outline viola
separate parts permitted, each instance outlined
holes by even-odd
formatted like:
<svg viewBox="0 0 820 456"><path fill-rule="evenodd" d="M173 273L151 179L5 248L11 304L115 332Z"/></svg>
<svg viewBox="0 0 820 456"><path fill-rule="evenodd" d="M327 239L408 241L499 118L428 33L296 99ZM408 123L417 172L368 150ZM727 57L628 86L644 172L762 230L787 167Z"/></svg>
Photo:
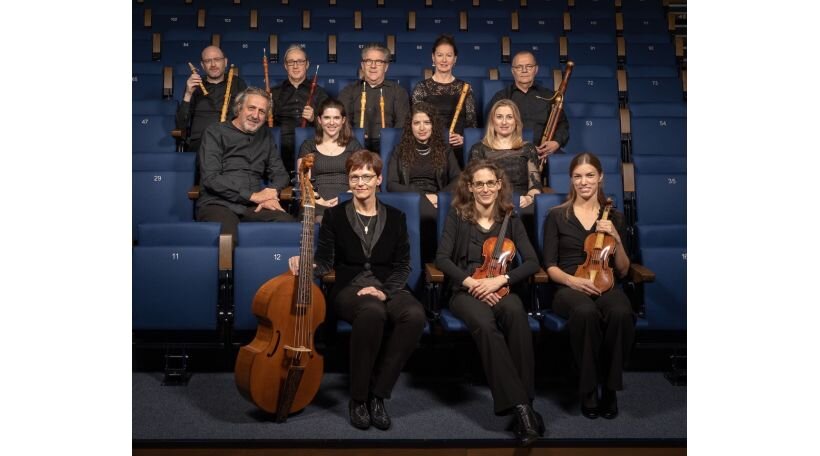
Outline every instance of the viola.
<svg viewBox="0 0 820 456"><path fill-rule="evenodd" d="M616 246L616 242L613 236L602 232L597 232L587 236L584 243L584 249L586 253L586 258L584 263L578 266L574 275L578 277L592 280L596 289L603 293L611 289L614 285L614 275L609 263L609 257L614 251ZM613 204L612 199L608 198L602 214L601 220L608 220L610 210Z"/></svg>
<svg viewBox="0 0 820 456"><path fill-rule="evenodd" d="M483 264L473 272L472 278L476 279L491 278L505 275L509 264L515 256L516 249L512 240L505 237L511 213L511 211L506 214L499 232L500 235L491 237L485 240L482 247L482 253L484 260ZM509 284L505 284L495 292L501 297L506 296L509 292Z"/></svg>
<svg viewBox="0 0 820 456"><path fill-rule="evenodd" d="M313 341L316 329L324 320L326 309L324 297L319 288L313 281L313 251L315 194L308 174L314 162L313 154L308 154L302 161L300 168L303 213L300 253L299 276L294 276L289 270L269 280L259 288L253 300L252 311L258 321L256 336L252 342L239 350L235 368L235 380L240 394L263 410L276 415L275 421L280 423L286 421L288 415L303 409L312 401L318 391L323 374L323 358L316 350Z"/></svg>

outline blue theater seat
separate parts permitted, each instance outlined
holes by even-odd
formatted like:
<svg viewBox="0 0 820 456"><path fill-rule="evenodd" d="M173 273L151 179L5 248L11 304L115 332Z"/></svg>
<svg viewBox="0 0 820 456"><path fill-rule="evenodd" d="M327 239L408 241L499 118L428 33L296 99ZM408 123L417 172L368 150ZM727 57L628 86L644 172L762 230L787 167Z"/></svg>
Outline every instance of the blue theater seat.
<svg viewBox="0 0 820 456"><path fill-rule="evenodd" d="M673 44L669 42L638 42L638 40L633 40L626 43L626 62L629 64L639 65L676 66L676 61L675 50Z"/></svg>
<svg viewBox="0 0 820 456"><path fill-rule="evenodd" d="M229 63L241 68L243 64L255 64L262 68L263 50L269 48L269 35L267 32L255 31L230 31L223 34L221 38L221 42L220 46L223 52L227 56ZM269 74L271 64L269 62ZM266 55L270 55L269 51Z"/></svg>
<svg viewBox="0 0 820 456"><path fill-rule="evenodd" d="M162 98L163 94L163 65L158 62L134 62L132 65L132 100L157 100Z"/></svg>
<svg viewBox="0 0 820 456"><path fill-rule="evenodd" d="M150 30L156 32L166 32L174 30L195 30L197 23L197 8L190 5L182 5L182 1L177 5L164 4L160 2L154 2L155 4L150 5L152 25ZM142 22L142 16L139 21Z"/></svg>
<svg viewBox="0 0 820 456"><path fill-rule="evenodd" d="M171 135L171 131L175 128L175 115L154 115L134 114L132 117L132 152L137 153L174 152L176 149L176 141Z"/></svg>
<svg viewBox="0 0 820 456"><path fill-rule="evenodd" d="M152 50L153 48L152 33L148 31L136 30L132 34L132 63L143 62L151 62L153 59Z"/></svg>
<svg viewBox="0 0 820 456"><path fill-rule="evenodd" d="M362 10L362 30L366 32L376 32L384 34L394 34L400 31L406 30L407 24L407 10L403 7L395 8L389 7L375 9L367 8Z"/></svg>
<svg viewBox="0 0 820 456"><path fill-rule="evenodd" d="M542 268L544 262L543 255L544 241L543 243L545 221L550 209L563 203L567 197L566 193L543 193L536 195L534 213L536 227L535 231L536 241L534 245L538 253ZM552 312L551 307L553 290L551 285L547 284L546 286L541 286L538 295L538 299L545 305L540 305L542 312L542 324L545 329L554 332L560 332L566 326L566 320Z"/></svg>
<svg viewBox="0 0 820 456"><path fill-rule="evenodd" d="M620 156L621 142L620 122L617 104L585 103L565 103L565 113L570 124L570 139L564 149L568 154L573 155L583 152L591 152L601 156ZM572 81L569 85L581 83L584 81Z"/></svg>
<svg viewBox="0 0 820 456"><path fill-rule="evenodd" d="M380 145L380 149L379 153L383 162L383 168L382 172L383 178L381 186L381 192L388 192L387 184L389 177L389 165L394 148L400 141L403 130L402 128L385 128L381 130Z"/></svg>
<svg viewBox="0 0 820 456"><path fill-rule="evenodd" d="M264 6L260 8L260 30L267 32L279 34L297 32L301 30L302 24L302 15L300 10L295 8L284 8L278 5L277 6ZM284 52L285 48L280 48L280 52Z"/></svg>
<svg viewBox="0 0 820 456"><path fill-rule="evenodd" d="M603 65L615 68L617 65L617 53L616 44L605 42L582 42L581 37L572 36L572 40L568 39L568 60L572 61L577 65Z"/></svg>
<svg viewBox="0 0 820 456"><path fill-rule="evenodd" d="M542 7L531 7L518 9L519 15L519 30L522 34L529 33L540 35L552 41L557 41L563 30L563 11L566 6L565 0L562 6L555 6L561 3L560 1L553 1L554 4L546 8ZM530 1L529 6L535 2Z"/></svg>
<svg viewBox="0 0 820 456"><path fill-rule="evenodd" d="M336 34L340 32L354 32L354 10L350 8L327 7L325 4L325 7L319 7L310 9L311 15L311 30L327 34Z"/></svg>
<svg viewBox="0 0 820 456"><path fill-rule="evenodd" d="M581 35L585 34L608 37L614 37L616 28L614 8L606 11L597 10L581 10L576 6L575 10L571 12L570 16L571 22L571 31L566 34L571 40Z"/></svg>
<svg viewBox="0 0 820 456"><path fill-rule="evenodd" d="M685 156L687 144L686 123L686 104L681 102L674 103L633 103L629 104L633 156L650 155Z"/></svg>
<svg viewBox="0 0 820 456"><path fill-rule="evenodd" d="M624 200L623 193L623 185L620 155L608 156L600 155L596 154L600 160L604 174L604 191L609 196L613 196L615 201L615 208L623 212L623 204ZM551 188L557 192L565 193L569 192L570 186L569 166L575 154L554 154L549 157L549 180Z"/></svg>
<svg viewBox="0 0 820 456"><path fill-rule="evenodd" d="M132 326L134 330L213 330L217 329L218 265L218 242L220 227L219 223L140 224L137 235L138 243L132 251Z"/></svg>
<svg viewBox="0 0 820 456"><path fill-rule="evenodd" d="M297 44L308 54L308 58L311 62L311 66L308 70L308 77L312 78L314 69L316 64L321 64L327 61L327 32L314 31L318 29L313 28L309 31L304 31L283 33L279 36L280 48L280 63L284 66L285 52L290 45Z"/></svg>
<svg viewBox="0 0 820 456"><path fill-rule="evenodd" d="M628 86L627 93L629 103L667 103L680 102L684 100L683 85L681 79L677 77L654 77L644 78L634 77L628 74L627 81Z"/></svg>
<svg viewBox="0 0 820 456"><path fill-rule="evenodd" d="M358 68L362 58L361 53L363 48L367 45L373 43L385 43L385 34L380 32L358 31L356 32L339 32L337 35L337 62L344 64L350 64L354 65Z"/></svg>
<svg viewBox="0 0 820 456"><path fill-rule="evenodd" d="M468 26L467 30L470 32L490 33L498 36L506 34L511 31L510 10L496 8L492 4L481 5L481 8L473 8L467 9Z"/></svg>
<svg viewBox="0 0 820 456"><path fill-rule="evenodd" d="M687 216L686 211L686 192L687 182L685 173L639 173L636 168L635 181L637 226L667 224L676 224L685 225Z"/></svg>
<svg viewBox="0 0 820 456"><path fill-rule="evenodd" d="M457 65L454 70L455 74L460 75L462 74L459 67L463 65L472 65L481 66L483 70L479 77L486 77L487 72L487 68L496 66L501 63L501 46L498 36L490 33L470 32L462 32L455 35L456 44L459 50ZM431 49L433 41L427 46Z"/></svg>
<svg viewBox="0 0 820 456"><path fill-rule="evenodd" d="M201 53L203 49L211 44L212 34L208 32L191 28L190 30L174 29L168 31L162 34L161 51L161 61L166 65L170 65L174 66L182 64L192 63L202 75L201 60ZM186 78L190 71L186 67L186 71L181 74L186 74Z"/></svg>
<svg viewBox="0 0 820 456"><path fill-rule="evenodd" d="M560 63L560 57L558 40L556 36L539 33L522 33L511 34L511 49L510 58L512 59L518 51L529 51L534 55L539 66L539 73L538 78L549 77L551 78L550 69L559 67ZM507 71L501 76L512 80L512 75Z"/></svg>
<svg viewBox="0 0 820 456"><path fill-rule="evenodd" d="M132 115L175 115L178 106L176 102L172 100L154 99L150 100L141 100L132 102Z"/></svg>
<svg viewBox="0 0 820 456"><path fill-rule="evenodd" d="M641 263L655 272L655 281L644 286L644 311L647 322L646 330L686 330L687 291L686 242L686 224L666 225L638 225L638 233Z"/></svg>
<svg viewBox="0 0 820 456"><path fill-rule="evenodd" d="M420 33L437 35L445 30L448 34L458 30L459 22L458 10L450 7L442 7L426 8L420 7L413 10L416 14L416 29L413 33ZM429 56L431 52L432 45L435 39L435 35L432 40L427 40L424 48Z"/></svg>
<svg viewBox="0 0 820 456"><path fill-rule="evenodd" d="M147 170L133 170L132 175L132 215L133 233L135 236L137 227L140 223L151 222L177 222L193 220L193 203L187 198L187 192L194 183L194 172L192 168L186 171L181 171L161 169ZM165 166L177 166L175 163Z"/></svg>
<svg viewBox="0 0 820 456"><path fill-rule="evenodd" d="M237 232L237 245L234 251L233 269L234 283L234 301L235 309L234 330L252 330L257 328L257 320L252 311L253 298L260 286L270 279L288 271L288 258L299 255L302 226L301 222L279 222L275 223L240 223ZM319 227L315 227L316 233Z"/></svg>

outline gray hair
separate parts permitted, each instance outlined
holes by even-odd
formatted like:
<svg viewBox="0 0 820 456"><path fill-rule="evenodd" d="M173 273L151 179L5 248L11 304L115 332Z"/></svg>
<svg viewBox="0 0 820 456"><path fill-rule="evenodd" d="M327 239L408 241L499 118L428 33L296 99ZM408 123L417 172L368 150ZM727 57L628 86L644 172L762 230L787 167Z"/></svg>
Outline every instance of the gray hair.
<svg viewBox="0 0 820 456"><path fill-rule="evenodd" d="M286 62L289 54L290 53L296 50L302 51L301 52L305 55L305 59L309 62L309 57L306 51L301 45L297 44L291 44L287 49L284 54L283 58L283 62Z"/></svg>
<svg viewBox="0 0 820 456"><path fill-rule="evenodd" d="M243 91L236 95L235 99L234 97L233 109L232 109L234 116L238 116L246 99L250 95L258 95L268 100L268 109L270 109L270 99L268 93L263 89L251 86L249 86Z"/></svg>
<svg viewBox="0 0 820 456"><path fill-rule="evenodd" d="M385 61L390 62L391 53L389 49L379 43L372 43L365 45L363 49L361 55L363 61L365 56L368 51L375 50L381 52L384 56Z"/></svg>

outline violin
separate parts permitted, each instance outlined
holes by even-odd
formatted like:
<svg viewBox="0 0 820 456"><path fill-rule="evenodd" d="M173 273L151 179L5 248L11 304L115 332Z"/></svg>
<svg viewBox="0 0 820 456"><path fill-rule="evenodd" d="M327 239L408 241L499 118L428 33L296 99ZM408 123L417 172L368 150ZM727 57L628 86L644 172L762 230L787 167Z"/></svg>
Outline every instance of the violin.
<svg viewBox="0 0 820 456"><path fill-rule="evenodd" d="M309 178L309 172L314 162L314 154L307 154L302 161L300 168L303 215L300 252L299 276L287 271L269 280L259 288L253 300L252 311L258 321L257 333L253 341L239 350L235 368L235 381L241 395L265 411L276 414L276 423L284 422L289 414L297 412L307 406L313 399L318 391L323 374L323 358L314 348L315 329L324 321L326 309L325 300L319 288L313 281L313 254L315 194Z"/></svg>
<svg viewBox="0 0 820 456"><path fill-rule="evenodd" d="M485 240L482 247L482 253L484 260L483 264L473 272L472 278L476 279L491 278L505 275L509 264L515 256L516 249L512 240L505 237L511 213L511 211L506 214L499 232L500 235L491 237ZM509 284L505 284L495 292L501 297L503 297L510 293Z"/></svg>
<svg viewBox="0 0 820 456"><path fill-rule="evenodd" d="M574 275L578 277L592 280L595 287L602 293L610 290L614 285L614 277L612 269L609 264L609 257L614 251L616 247L616 242L614 237L608 234L601 232L589 234L585 240L584 245L584 249L586 253L586 258L584 263L578 266ZM602 214L601 220L608 220L610 210L613 204L612 199L608 198Z"/></svg>

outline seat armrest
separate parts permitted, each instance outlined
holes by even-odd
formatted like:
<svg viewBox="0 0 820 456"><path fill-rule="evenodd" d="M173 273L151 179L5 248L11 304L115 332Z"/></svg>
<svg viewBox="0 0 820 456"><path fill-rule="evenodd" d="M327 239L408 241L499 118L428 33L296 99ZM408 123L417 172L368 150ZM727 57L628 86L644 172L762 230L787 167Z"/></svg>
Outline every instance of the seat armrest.
<svg viewBox="0 0 820 456"><path fill-rule="evenodd" d="M628 279L633 282L636 283L653 282L655 279L655 273L648 268L640 264L632 263L627 274Z"/></svg>
<svg viewBox="0 0 820 456"><path fill-rule="evenodd" d="M431 263L425 263L425 280L429 283L444 283L444 276L443 272L438 269Z"/></svg>

